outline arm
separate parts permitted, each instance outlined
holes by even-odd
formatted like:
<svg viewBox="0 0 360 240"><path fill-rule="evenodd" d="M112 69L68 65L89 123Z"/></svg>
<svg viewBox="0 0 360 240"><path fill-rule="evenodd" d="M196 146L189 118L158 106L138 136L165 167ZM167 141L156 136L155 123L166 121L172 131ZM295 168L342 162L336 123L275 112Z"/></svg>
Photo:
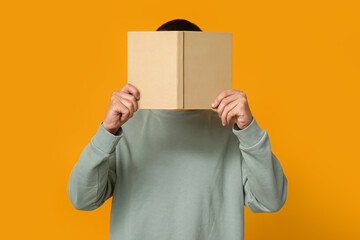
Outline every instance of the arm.
<svg viewBox="0 0 360 240"><path fill-rule="evenodd" d="M123 130L121 128L113 135L104 128L101 122L96 133L92 138L90 142L83 150L77 162L73 168L68 182L67 191L71 203L77 210L84 210L88 211L96 209L102 205L106 200L112 196L116 180L115 163L115 149L117 144L122 136Z"/></svg>
<svg viewBox="0 0 360 240"><path fill-rule="evenodd" d="M287 179L283 172L281 165L276 156L272 152L269 137L266 130L261 129L255 119L254 117L251 122L245 129L239 129L235 122L232 131L236 135L240 142L239 147L243 157L241 167L242 165L243 184L245 199L245 205L253 212L275 212L280 210L286 201L287 193Z"/></svg>

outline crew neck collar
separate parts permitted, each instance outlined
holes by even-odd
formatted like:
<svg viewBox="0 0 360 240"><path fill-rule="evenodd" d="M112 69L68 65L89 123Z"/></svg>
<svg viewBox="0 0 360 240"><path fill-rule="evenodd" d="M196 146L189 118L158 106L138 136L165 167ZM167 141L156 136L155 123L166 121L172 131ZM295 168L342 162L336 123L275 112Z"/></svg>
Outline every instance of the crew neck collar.
<svg viewBox="0 0 360 240"><path fill-rule="evenodd" d="M149 109L151 112L157 115L168 117L177 117L177 118L194 116L198 116L208 111L208 109L198 109L190 111L171 111L160 109Z"/></svg>

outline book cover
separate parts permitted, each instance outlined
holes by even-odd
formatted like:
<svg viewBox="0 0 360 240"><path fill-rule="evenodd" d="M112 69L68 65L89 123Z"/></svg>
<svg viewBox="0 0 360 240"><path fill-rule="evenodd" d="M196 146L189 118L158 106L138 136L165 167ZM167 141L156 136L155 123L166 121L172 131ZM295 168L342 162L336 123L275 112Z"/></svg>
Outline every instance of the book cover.
<svg viewBox="0 0 360 240"><path fill-rule="evenodd" d="M222 32L178 31L130 31L127 33L128 47L128 82L139 89L141 97L138 103L138 107L144 109L211 109L211 103L221 91L232 88L232 33Z"/></svg>

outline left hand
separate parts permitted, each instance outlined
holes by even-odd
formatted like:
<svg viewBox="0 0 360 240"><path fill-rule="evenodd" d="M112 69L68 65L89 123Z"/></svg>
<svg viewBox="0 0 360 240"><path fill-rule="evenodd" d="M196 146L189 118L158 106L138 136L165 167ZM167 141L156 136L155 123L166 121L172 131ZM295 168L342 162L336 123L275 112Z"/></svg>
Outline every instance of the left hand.
<svg viewBox="0 0 360 240"><path fill-rule="evenodd" d="M245 93L240 90L233 89L229 89L221 92L213 102L211 106L217 109L218 114L221 119L223 127L229 124L231 120L234 120L238 127L242 129L246 128L251 122L253 118L247 101L247 97Z"/></svg>

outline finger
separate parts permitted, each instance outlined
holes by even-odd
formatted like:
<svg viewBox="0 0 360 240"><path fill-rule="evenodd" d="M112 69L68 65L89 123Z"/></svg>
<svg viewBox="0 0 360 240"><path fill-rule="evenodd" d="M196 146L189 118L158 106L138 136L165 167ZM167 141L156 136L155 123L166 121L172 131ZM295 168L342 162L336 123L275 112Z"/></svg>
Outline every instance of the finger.
<svg viewBox="0 0 360 240"><path fill-rule="evenodd" d="M127 99L122 97L122 95L129 95L127 94L122 94L118 92L115 92L114 95L118 100L118 104L119 103L125 107L126 109L121 108L123 109L121 110L128 112L128 114L131 118L133 115L133 113L134 109L133 111L134 105L133 107L132 101L131 101ZM123 115L121 119L125 119L123 117ZM124 115L126 114L121 114Z"/></svg>
<svg viewBox="0 0 360 240"><path fill-rule="evenodd" d="M225 106L230 103L238 99L238 96L235 94L233 94L228 96L224 98L223 98L218 106L217 113L218 111L219 116L221 116Z"/></svg>
<svg viewBox="0 0 360 240"><path fill-rule="evenodd" d="M128 100L131 101L134 106L133 108L135 112L136 110L137 112L137 102L136 97L130 94L124 92L120 92L119 95L119 96Z"/></svg>
<svg viewBox="0 0 360 240"><path fill-rule="evenodd" d="M232 103L226 105L223 112L221 116L222 122L224 126L228 124L228 115L229 111L230 111L238 105L238 102L236 101L235 101L231 102Z"/></svg>
<svg viewBox="0 0 360 240"><path fill-rule="evenodd" d="M125 88L121 89L124 91L131 94L137 98L138 99L140 99L140 93L137 88L133 85L129 83L128 82L125 86Z"/></svg>
<svg viewBox="0 0 360 240"><path fill-rule="evenodd" d="M123 105L124 105L128 108L130 112L129 117L130 119L133 115L134 111L134 106L132 102L132 101L129 100L121 97L122 99L122 101Z"/></svg>
<svg viewBox="0 0 360 240"><path fill-rule="evenodd" d="M129 113L129 109L123 104L121 102L116 95L115 97L114 95L114 99L116 99L116 101L113 107L115 111L116 116L119 112L120 114L119 121L123 122L126 118Z"/></svg>
<svg viewBox="0 0 360 240"><path fill-rule="evenodd" d="M116 109L119 113L120 111L120 121L123 122L124 122L126 118L128 118L129 113L130 113L127 107L120 101L118 101L118 103L116 105Z"/></svg>
<svg viewBox="0 0 360 240"><path fill-rule="evenodd" d="M233 93L233 91L232 90L234 89L229 89L227 90L222 91L212 103L211 105L213 108L217 108L218 105L224 97L226 97Z"/></svg>
<svg viewBox="0 0 360 240"><path fill-rule="evenodd" d="M233 108L228 112L227 116L228 124L230 124L231 119L235 117L236 116L237 108L235 107Z"/></svg>

